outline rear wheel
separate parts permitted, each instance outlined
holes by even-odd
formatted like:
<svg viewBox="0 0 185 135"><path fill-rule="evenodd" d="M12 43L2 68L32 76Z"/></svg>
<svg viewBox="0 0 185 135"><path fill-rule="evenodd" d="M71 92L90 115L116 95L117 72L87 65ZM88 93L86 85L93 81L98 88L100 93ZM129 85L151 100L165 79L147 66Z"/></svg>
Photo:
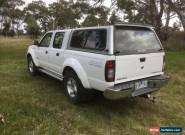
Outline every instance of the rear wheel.
<svg viewBox="0 0 185 135"><path fill-rule="evenodd" d="M28 62L28 69L29 73L33 76L37 75L38 73L37 67L35 65L31 56L29 56L27 60Z"/></svg>
<svg viewBox="0 0 185 135"><path fill-rule="evenodd" d="M82 84L80 80L76 74L76 73L72 71L67 71L69 72L65 73L64 82L64 86L65 92L70 101L72 101L74 103L78 103L87 101L91 100L94 96L94 94L93 90L85 89Z"/></svg>

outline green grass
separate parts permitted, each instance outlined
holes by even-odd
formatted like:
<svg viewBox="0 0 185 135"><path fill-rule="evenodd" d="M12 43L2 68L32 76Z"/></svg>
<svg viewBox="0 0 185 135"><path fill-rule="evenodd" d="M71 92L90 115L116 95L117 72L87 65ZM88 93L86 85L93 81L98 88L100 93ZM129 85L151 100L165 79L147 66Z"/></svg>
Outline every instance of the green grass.
<svg viewBox="0 0 185 135"><path fill-rule="evenodd" d="M45 75L42 75L34 77L30 76L27 71L26 60L26 51L28 46L31 42L31 40L26 38L20 39L0 38L0 112L5 118L5 124L0 124L0 135L7 135L13 134L18 135L43 135L41 134L50 135L98 135L146 135L150 134L148 130L150 127L171 126L177 126L185 128L185 52L167 52L167 64L166 66L167 74L171 76L169 83L158 92L156 93L157 99L156 103L154 104L147 100L142 98L127 98L117 101L111 101L100 97L89 103L80 105L74 105L69 102L65 96L63 90L62 83Z"/></svg>

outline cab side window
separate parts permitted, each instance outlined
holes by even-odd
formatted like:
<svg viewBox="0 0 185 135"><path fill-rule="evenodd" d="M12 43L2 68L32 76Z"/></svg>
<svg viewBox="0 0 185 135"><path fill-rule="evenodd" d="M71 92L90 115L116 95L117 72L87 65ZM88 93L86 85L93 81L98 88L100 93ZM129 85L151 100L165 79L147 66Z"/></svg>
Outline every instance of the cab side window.
<svg viewBox="0 0 185 135"><path fill-rule="evenodd" d="M52 33L49 33L45 35L41 41L39 45L41 47L49 47L51 41L52 35Z"/></svg>
<svg viewBox="0 0 185 135"><path fill-rule="evenodd" d="M95 29L91 30L78 30L74 31L72 36L71 43L71 47L76 48L83 49L94 50L101 51L105 49L106 47L107 33L106 29Z"/></svg>
<svg viewBox="0 0 185 135"><path fill-rule="evenodd" d="M60 49L62 46L63 41L64 37L64 34L66 33L62 32L57 32L55 35L55 37L53 43L53 48L55 48Z"/></svg>

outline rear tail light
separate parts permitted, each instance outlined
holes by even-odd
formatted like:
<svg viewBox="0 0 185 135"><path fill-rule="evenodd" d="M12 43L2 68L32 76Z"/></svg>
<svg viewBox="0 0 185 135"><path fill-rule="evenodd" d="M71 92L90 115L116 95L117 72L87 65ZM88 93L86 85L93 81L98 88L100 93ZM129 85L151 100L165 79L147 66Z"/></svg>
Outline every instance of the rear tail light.
<svg viewBox="0 0 185 135"><path fill-rule="evenodd" d="M163 59L163 65L162 70L164 73L165 67L165 63L166 59L164 54Z"/></svg>
<svg viewBox="0 0 185 135"><path fill-rule="evenodd" d="M115 61L113 60L109 60L111 61L107 61L105 65L105 80L108 82L113 82L115 79Z"/></svg>

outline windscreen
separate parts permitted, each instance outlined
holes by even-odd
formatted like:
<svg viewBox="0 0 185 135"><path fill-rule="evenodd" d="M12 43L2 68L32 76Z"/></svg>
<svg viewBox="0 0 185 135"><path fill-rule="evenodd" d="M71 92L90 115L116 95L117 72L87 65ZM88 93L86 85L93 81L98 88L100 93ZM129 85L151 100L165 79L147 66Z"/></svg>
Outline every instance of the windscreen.
<svg viewBox="0 0 185 135"><path fill-rule="evenodd" d="M116 27L115 34L115 52L120 53L127 53L125 54L132 53L144 53L160 51L162 49L160 44L154 32L147 28L131 27Z"/></svg>

